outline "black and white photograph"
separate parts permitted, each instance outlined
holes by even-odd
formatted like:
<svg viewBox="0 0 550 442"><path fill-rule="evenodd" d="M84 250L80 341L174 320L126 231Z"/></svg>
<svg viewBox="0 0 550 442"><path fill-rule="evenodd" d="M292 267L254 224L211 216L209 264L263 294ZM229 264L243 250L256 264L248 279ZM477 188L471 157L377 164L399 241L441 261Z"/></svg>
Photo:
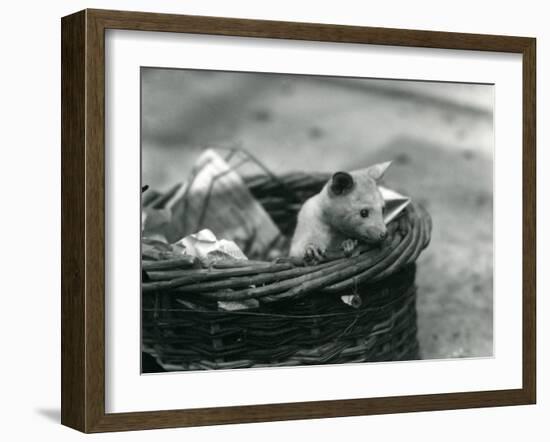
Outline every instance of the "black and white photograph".
<svg viewBox="0 0 550 442"><path fill-rule="evenodd" d="M315 365L493 357L493 215L494 85L411 80L141 67L141 371L147 373L286 367Z"/></svg>

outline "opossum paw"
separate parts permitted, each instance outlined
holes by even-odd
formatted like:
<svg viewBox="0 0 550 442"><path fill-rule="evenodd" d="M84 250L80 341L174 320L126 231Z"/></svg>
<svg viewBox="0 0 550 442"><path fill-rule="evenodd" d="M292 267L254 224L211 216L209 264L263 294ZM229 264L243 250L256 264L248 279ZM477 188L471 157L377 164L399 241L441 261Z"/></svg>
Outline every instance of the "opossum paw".
<svg viewBox="0 0 550 442"><path fill-rule="evenodd" d="M318 246L311 244L309 244L306 248L304 256L304 262L309 265L314 265L320 263L324 259L326 251Z"/></svg>
<svg viewBox="0 0 550 442"><path fill-rule="evenodd" d="M351 256L353 251L357 247L358 241L353 239L347 239L342 242L341 247L347 257Z"/></svg>

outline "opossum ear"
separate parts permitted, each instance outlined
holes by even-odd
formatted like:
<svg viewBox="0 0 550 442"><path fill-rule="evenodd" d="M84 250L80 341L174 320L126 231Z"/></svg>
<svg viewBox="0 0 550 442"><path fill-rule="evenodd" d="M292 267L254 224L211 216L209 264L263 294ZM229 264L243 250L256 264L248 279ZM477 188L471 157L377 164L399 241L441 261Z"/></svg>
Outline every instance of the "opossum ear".
<svg viewBox="0 0 550 442"><path fill-rule="evenodd" d="M379 163L367 168L367 172L368 176L376 181L377 181L381 179L391 164L393 162L389 161L387 162Z"/></svg>
<svg viewBox="0 0 550 442"><path fill-rule="evenodd" d="M345 172L337 172L331 177L330 188L331 192L335 195L342 195L349 192L353 188L354 184L353 177L349 173Z"/></svg>

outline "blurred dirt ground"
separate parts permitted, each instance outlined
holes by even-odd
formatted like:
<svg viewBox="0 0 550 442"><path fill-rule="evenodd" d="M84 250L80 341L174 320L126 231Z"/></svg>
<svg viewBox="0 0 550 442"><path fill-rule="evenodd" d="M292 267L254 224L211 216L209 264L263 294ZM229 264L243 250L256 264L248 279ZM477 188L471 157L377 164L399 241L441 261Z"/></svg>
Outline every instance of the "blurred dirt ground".
<svg viewBox="0 0 550 442"><path fill-rule="evenodd" d="M474 357L492 356L493 342L493 207L493 90L492 86L335 78L155 69L142 69L142 182L162 191L185 179L195 159L205 147L232 148L239 147L249 151L275 172L296 170L319 171L352 170L384 160L394 161L384 183L411 196L425 205L433 217L432 243L418 261L418 293L419 335L423 358Z"/></svg>

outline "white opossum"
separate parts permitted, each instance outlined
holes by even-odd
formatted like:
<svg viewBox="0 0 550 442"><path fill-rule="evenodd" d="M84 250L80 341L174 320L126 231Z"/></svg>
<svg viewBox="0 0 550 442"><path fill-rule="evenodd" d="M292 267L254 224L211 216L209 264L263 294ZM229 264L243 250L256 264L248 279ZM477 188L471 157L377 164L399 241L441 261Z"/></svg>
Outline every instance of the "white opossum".
<svg viewBox="0 0 550 442"><path fill-rule="evenodd" d="M391 162L384 162L365 169L349 172L335 172L320 192L306 201L299 212L296 226L291 245L290 256L314 263L322 260L328 250L343 250L346 254L350 254L359 242L374 244L378 243L385 239L387 231L383 218L384 200L376 183L381 179Z"/></svg>

